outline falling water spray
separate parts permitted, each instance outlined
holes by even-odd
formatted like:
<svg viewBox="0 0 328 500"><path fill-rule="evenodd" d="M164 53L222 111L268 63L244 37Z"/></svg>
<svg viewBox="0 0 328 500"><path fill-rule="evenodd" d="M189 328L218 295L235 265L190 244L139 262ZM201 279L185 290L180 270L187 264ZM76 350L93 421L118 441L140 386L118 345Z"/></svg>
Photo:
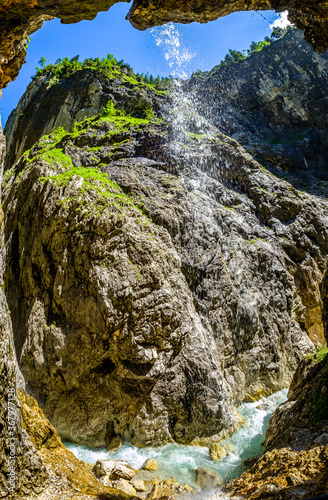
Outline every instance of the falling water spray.
<svg viewBox="0 0 328 500"><path fill-rule="evenodd" d="M185 85L188 74L187 66L196 54L184 45L181 34L178 27L173 22L161 27L152 28L151 33L155 40L156 45L160 48L166 61L171 69L171 74L173 78L170 90L170 103L164 105L161 111L166 122L170 124L170 131L169 142L170 156L175 159L175 164L182 168L186 163L190 166L191 162L189 147L191 136L204 134L208 135L212 134L215 130L196 110L196 95L191 92L186 92ZM195 167L201 168L202 156L202 145L199 144L199 153L196 158L193 154L192 162Z"/></svg>

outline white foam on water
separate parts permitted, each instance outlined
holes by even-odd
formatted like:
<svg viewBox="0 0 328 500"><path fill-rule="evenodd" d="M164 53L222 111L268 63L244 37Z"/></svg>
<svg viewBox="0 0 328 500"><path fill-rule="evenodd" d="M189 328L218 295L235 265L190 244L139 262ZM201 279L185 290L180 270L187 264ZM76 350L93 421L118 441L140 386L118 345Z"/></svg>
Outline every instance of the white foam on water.
<svg viewBox="0 0 328 500"><path fill-rule="evenodd" d="M158 464L158 471L156 475L161 479L174 477L180 483L195 487L195 470L199 467L205 467L214 471L224 483L240 475L243 471L243 461L248 458L259 456L263 451L261 444L264 438L270 417L278 405L286 401L287 397L287 388L268 397L252 403L243 403L239 408L239 412L245 420L245 424L240 426L237 431L228 438L220 441L220 446L226 450L227 455L216 463L211 460L207 447L176 445L178 444L169 444L162 447L137 448L129 443L124 443L120 449L113 453L108 453L105 448L89 448L71 443L64 443L67 448L72 451L77 458L89 463L94 463L98 460L109 459L125 460L133 467L139 470L148 457L156 460ZM202 492L202 500L221 499L226 497L217 491L212 493L208 492L206 498ZM193 499L198 498L193 495Z"/></svg>

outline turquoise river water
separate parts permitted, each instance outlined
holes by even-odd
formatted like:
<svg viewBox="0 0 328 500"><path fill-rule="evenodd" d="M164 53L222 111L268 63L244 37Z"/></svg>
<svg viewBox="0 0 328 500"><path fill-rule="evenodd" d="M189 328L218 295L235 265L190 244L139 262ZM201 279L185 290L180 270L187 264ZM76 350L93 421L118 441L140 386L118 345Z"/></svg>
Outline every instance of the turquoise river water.
<svg viewBox="0 0 328 500"><path fill-rule="evenodd" d="M227 455L216 463L211 460L207 447L187 446L172 444L155 448L138 448L128 443L124 443L120 449L113 453L108 453L105 448L90 448L72 443L64 442L65 446L79 459L89 463L96 463L97 460L110 458L127 461L134 468L139 469L148 458L154 458L158 464L158 470L155 476L161 479L174 477L180 484L188 484L195 487L195 470L199 467L205 467L216 472L224 483L231 479L239 476L244 471L243 464L245 459L260 455L263 451L262 443L267 429L269 419L278 405L286 401L287 397L287 388L259 401L250 403L243 403L239 408L239 413L246 420L246 425L241 425L235 433L220 442L221 446L227 451ZM212 495L206 498L224 498L216 494Z"/></svg>

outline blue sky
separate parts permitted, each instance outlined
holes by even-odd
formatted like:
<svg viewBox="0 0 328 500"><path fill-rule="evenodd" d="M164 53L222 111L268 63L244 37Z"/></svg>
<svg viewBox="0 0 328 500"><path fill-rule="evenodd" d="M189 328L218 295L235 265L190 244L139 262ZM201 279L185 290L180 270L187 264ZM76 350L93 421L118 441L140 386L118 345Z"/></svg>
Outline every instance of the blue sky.
<svg viewBox="0 0 328 500"><path fill-rule="evenodd" d="M90 57L104 57L108 53L113 54L118 60L123 59L132 66L136 72L165 76L171 74L173 68L168 64L176 61L166 60L163 45L158 46L156 42L165 28L155 28L155 34L152 30L140 31L133 28L125 18L130 5L123 3L117 3L107 12L101 13L92 21L83 21L76 24L64 25L57 19L46 22L40 30L32 35L27 54L27 60L16 81L11 83L3 92L3 97L0 102L0 110L3 127L12 109L14 109L29 83L41 56L46 58L48 63L54 63L58 58L80 56L80 60ZM175 25L174 32L180 41L179 54L188 55L184 70L187 75L198 69L208 70L220 62L230 48L240 50L248 48L251 42L261 40L271 33L270 24L277 19L278 15L271 11L245 12L236 13L206 24L193 23L188 25Z"/></svg>

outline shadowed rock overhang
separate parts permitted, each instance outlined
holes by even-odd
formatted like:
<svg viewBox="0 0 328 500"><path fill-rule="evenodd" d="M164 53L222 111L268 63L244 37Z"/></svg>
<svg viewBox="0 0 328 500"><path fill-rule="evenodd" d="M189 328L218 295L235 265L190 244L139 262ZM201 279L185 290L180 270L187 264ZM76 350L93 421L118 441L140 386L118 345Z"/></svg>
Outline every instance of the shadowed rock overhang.
<svg viewBox="0 0 328 500"><path fill-rule="evenodd" d="M157 25L161 25L171 21L182 23L200 22L204 23L227 15L233 12L245 10L274 10L278 12L289 10L289 20L304 32L305 38L318 52L322 52L328 48L328 2L324 0L200 0L134 0L131 8L127 17L133 26L141 30ZM44 21L56 17L60 18L63 23L74 23L83 20L91 20L101 11L106 11L117 2L113 0L2 0L0 8L0 88L4 87L16 78L26 56L27 36L41 28Z"/></svg>

